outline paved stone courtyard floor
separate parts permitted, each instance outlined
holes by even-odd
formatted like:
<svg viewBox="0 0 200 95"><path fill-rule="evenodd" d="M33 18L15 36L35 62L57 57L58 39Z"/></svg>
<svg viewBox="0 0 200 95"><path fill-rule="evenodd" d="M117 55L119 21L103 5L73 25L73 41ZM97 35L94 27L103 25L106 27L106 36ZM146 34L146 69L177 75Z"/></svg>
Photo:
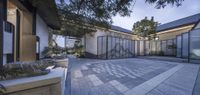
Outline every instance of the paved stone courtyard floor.
<svg viewBox="0 0 200 95"><path fill-rule="evenodd" d="M134 58L130 58L128 59L102 60L88 59L70 59L70 69L68 73L67 86L66 84L67 91L66 89L66 94L73 95L200 95L200 82L196 81L200 79L197 77L199 73L199 64L193 64L173 62L165 61L153 60Z"/></svg>

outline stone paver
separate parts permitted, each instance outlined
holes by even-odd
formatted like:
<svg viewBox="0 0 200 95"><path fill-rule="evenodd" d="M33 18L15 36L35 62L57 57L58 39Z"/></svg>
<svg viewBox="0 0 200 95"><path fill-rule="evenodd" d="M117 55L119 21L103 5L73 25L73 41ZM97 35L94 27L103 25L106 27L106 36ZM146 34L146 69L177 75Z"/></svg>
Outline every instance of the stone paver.
<svg viewBox="0 0 200 95"><path fill-rule="evenodd" d="M153 89L161 83L168 78L177 71L183 67L183 65L179 65L165 72L164 73L154 77L154 78L151 79L132 89L126 92L125 95L144 95Z"/></svg>
<svg viewBox="0 0 200 95"><path fill-rule="evenodd" d="M200 70L199 68L198 76L196 80L195 86L193 91L193 95L199 95L200 93Z"/></svg>
<svg viewBox="0 0 200 95"><path fill-rule="evenodd" d="M95 75L89 75L88 78L90 79L94 86L98 86L103 84L103 82Z"/></svg>
<svg viewBox="0 0 200 95"><path fill-rule="evenodd" d="M172 76L153 90L146 95L192 95L193 90L195 82L197 75L197 71L198 73L199 66L195 65L185 65L185 66ZM198 94L199 95L200 95L200 93Z"/></svg>
<svg viewBox="0 0 200 95"><path fill-rule="evenodd" d="M125 91L130 90L128 88L119 82L115 80L113 80L109 82L110 84L122 93L127 92Z"/></svg>
<svg viewBox="0 0 200 95"><path fill-rule="evenodd" d="M69 90L71 95L146 95L144 94L151 95L191 95L191 93L195 83L195 81L199 67L199 65L189 64L185 64L181 63L155 60L148 60L136 58L132 58L128 59L107 60L83 59L74 59L69 61L72 66L70 69L70 86L70 90ZM186 90L182 88L182 87L188 88ZM177 94L173 94L175 90Z"/></svg>
<svg viewBox="0 0 200 95"><path fill-rule="evenodd" d="M75 72L74 70L74 77L77 78L83 77L83 75L81 71L80 70L76 70Z"/></svg>

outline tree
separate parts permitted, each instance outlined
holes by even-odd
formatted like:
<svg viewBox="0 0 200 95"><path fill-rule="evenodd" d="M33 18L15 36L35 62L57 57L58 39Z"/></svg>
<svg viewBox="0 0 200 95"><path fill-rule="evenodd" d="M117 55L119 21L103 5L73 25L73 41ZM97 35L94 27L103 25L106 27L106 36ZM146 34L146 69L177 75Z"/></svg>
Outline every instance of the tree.
<svg viewBox="0 0 200 95"><path fill-rule="evenodd" d="M139 36L145 38L146 36L149 40L154 39L155 39L156 35L156 28L158 24L159 23L154 21L154 17L152 17L149 21L147 17L145 17L145 18L140 21L139 21L135 23L134 22L133 29L133 33Z"/></svg>
<svg viewBox="0 0 200 95"><path fill-rule="evenodd" d="M168 5L172 5L172 6L176 5L177 7L180 6L181 6L181 5L184 0L145 0L146 2L147 3L152 4L156 4L155 8L160 9L160 8L164 8Z"/></svg>
<svg viewBox="0 0 200 95"><path fill-rule="evenodd" d="M65 0L60 0L61 4L58 4L59 13L61 17L62 24L62 28L61 31L59 31L60 34L74 36L81 37L87 33L96 31L95 27L101 27L110 28L110 26L109 26L112 22L112 17L117 15L118 14L121 16L128 16L131 14L132 10L133 7L136 1L137 0L68 0L66 1L68 2L64 3ZM156 4L155 8L163 8L167 5L169 4L173 5L180 6L181 4L184 0L145 0L146 2L147 3L152 4Z"/></svg>

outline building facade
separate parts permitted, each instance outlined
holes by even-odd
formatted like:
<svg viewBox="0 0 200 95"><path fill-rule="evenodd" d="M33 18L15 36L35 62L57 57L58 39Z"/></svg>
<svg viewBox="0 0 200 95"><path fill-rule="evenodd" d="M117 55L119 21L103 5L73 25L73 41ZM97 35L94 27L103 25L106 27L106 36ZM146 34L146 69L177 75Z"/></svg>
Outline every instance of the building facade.
<svg viewBox="0 0 200 95"><path fill-rule="evenodd" d="M100 55L101 55L106 52L108 52L114 48L115 46L116 48L116 44L120 43L120 41L118 42L115 40L121 39L136 40L136 36L132 34L132 31L122 28L121 27L112 25L111 28L112 29L105 29L101 28L97 29L97 31L91 34L86 34L85 37L82 38L82 42L84 47L85 56L91 58L96 58ZM108 46L107 51L106 48L101 48L101 46L106 45L106 39L104 40L99 40L102 38L106 38L104 37L108 37L107 42L108 40L108 44L112 42L112 46ZM101 53L99 52L104 51Z"/></svg>
<svg viewBox="0 0 200 95"><path fill-rule="evenodd" d="M57 13L56 5L54 0L43 0L39 1L31 0L1 0L0 5L1 12L0 19L1 17L0 24L1 29L0 31L1 41L0 46L1 56L1 64L3 64L20 61L33 61L42 57L41 53L44 49L44 47L48 46L48 34L49 30L54 29L59 29L60 27L59 19Z"/></svg>
<svg viewBox="0 0 200 95"><path fill-rule="evenodd" d="M116 58L124 58L136 56L153 55L171 56L183 58L199 58L200 54L198 53L200 47L196 44L194 47L194 43L198 43L199 41L198 39L189 35L189 33L194 34L194 33L198 33L198 31L200 27L199 20L200 22L200 14L196 14L191 16L174 21L164 24L161 25L157 27L157 37L159 38L151 41L145 40L139 39L141 38L137 36L132 34L130 30L128 30L121 28L117 26L114 26L109 30L98 29L97 31L92 34L87 34L83 40L84 42L86 57L93 58L109 59Z"/></svg>
<svg viewBox="0 0 200 95"><path fill-rule="evenodd" d="M176 39L176 36L182 34L182 33L186 33L193 29L196 25L198 22L200 18L200 13L198 14L197 14L187 17L180 19L164 24L161 25L157 27L157 35L160 41L161 40Z"/></svg>

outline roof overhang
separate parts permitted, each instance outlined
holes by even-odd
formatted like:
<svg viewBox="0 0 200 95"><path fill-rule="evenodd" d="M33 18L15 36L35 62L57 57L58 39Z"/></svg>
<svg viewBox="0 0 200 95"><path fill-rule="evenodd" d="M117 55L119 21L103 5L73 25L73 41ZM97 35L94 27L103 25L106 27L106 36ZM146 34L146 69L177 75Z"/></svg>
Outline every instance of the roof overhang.
<svg viewBox="0 0 200 95"><path fill-rule="evenodd" d="M31 4L32 6L36 8L37 12L41 17L47 24L47 25L53 29L59 30L61 27L61 25L59 19L57 8L56 4L54 0L28 0Z"/></svg>
<svg viewBox="0 0 200 95"><path fill-rule="evenodd" d="M173 27L168 28L164 29L158 31L157 29L156 31L157 33L165 31L174 29L187 26L194 25L198 22L194 22L192 23L184 24L179 26Z"/></svg>
<svg viewBox="0 0 200 95"><path fill-rule="evenodd" d="M129 33L116 30L110 29L108 30L114 32L121 34L128 35L134 35L130 33Z"/></svg>
<svg viewBox="0 0 200 95"><path fill-rule="evenodd" d="M58 30L61 28L61 24L60 23L58 13L56 4L54 0L9 0L12 2L19 8L23 10L27 10L31 12L33 12L33 9L36 8L37 12L40 16L46 23L47 25L53 29Z"/></svg>
<svg viewBox="0 0 200 95"><path fill-rule="evenodd" d="M95 28L102 30L105 30L109 32L113 32L121 34L129 35L133 35L134 34L130 33L120 31L113 29L109 28L105 28L96 26Z"/></svg>
<svg viewBox="0 0 200 95"><path fill-rule="evenodd" d="M166 30L158 32L156 33L159 34L160 34L172 32L176 31L189 29L190 30L193 28L194 24L192 24L190 25L178 27L171 29Z"/></svg>

